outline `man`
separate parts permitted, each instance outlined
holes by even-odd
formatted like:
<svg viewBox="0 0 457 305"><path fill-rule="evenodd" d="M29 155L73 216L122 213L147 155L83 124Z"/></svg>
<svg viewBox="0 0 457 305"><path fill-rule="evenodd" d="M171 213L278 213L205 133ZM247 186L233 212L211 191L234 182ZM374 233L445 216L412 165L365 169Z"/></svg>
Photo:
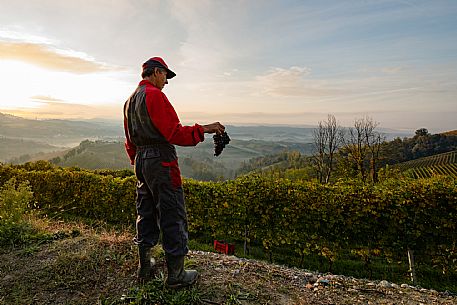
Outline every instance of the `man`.
<svg viewBox="0 0 457 305"><path fill-rule="evenodd" d="M194 270L184 270L184 258L188 251L187 243L188 239L187 219L180 173L177 161L177 155L174 145L187 146L194 146L204 140L204 133L213 133L222 134L226 128L218 122L207 125L182 126L173 107L162 90L169 80L177 75L170 70L164 60L159 57L152 57L143 64L142 80L124 105L124 126L126 138L125 147L135 171L138 182L136 204L137 213L135 242L138 246L139 259L138 280L143 283L151 278L152 266L150 249L158 243L160 231L162 232L163 247L166 255L168 274L167 285L172 288L178 288L191 285L196 281L198 273Z"/></svg>

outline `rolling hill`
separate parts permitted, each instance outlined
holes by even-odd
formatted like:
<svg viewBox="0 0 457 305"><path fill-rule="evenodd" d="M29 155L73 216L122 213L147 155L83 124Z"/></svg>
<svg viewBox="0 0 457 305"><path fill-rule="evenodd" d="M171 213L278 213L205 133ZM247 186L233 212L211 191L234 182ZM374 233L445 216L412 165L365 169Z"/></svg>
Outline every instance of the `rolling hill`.
<svg viewBox="0 0 457 305"><path fill-rule="evenodd" d="M60 146L75 146L85 139L96 140L121 140L124 136L122 121L118 120L95 119L89 120L35 120L27 119L7 114L0 113L0 136L12 138L17 138L30 139ZM252 126L240 126L226 125L226 129L232 139L247 141L258 140L268 142L274 142L297 143L303 144L312 142L314 127L310 126L296 127L290 126L272 125L264 126L260 125ZM410 136L411 132L388 129L382 129L381 132L386 135L387 139L392 139L396 137ZM187 125L192 125L196 122L188 122Z"/></svg>
<svg viewBox="0 0 457 305"><path fill-rule="evenodd" d="M451 130L453 131L448 131L441 134L445 135L452 135L457 136L457 130Z"/></svg>
<svg viewBox="0 0 457 305"><path fill-rule="evenodd" d="M30 160L30 156L39 153L47 153L61 150L63 148L40 142L30 140L10 138L0 136L0 162L8 162L13 159L21 157L26 161Z"/></svg>
<svg viewBox="0 0 457 305"><path fill-rule="evenodd" d="M26 140L30 140L47 143L52 145L65 146L73 146L85 139L90 139L111 138L115 139L123 137L122 121L118 123L95 121L83 121L61 120L31 120L7 114L0 113L0 136L11 138L18 138Z"/></svg>
<svg viewBox="0 0 457 305"><path fill-rule="evenodd" d="M311 149L311 144L271 142L256 140L232 140L228 146L224 149L222 155L215 157L214 152L212 138L207 138L204 142L195 147L177 147L181 172L184 177L192 178L202 180L218 180L222 178L229 179L234 177L236 169L248 160L254 157L260 157L288 150L296 150L302 153L309 153ZM85 140L80 143L77 147L50 158L51 162L59 166L68 167L74 166L89 169L132 169L125 151L123 142L100 141L102 140L93 141ZM23 162L30 161L23 158Z"/></svg>
<svg viewBox="0 0 457 305"><path fill-rule="evenodd" d="M68 151L63 155L52 158L51 162L59 166L66 167L77 167L89 169L122 169L131 168L130 163L125 152L123 143L119 142L96 141L94 142L87 140L85 140L78 146Z"/></svg>

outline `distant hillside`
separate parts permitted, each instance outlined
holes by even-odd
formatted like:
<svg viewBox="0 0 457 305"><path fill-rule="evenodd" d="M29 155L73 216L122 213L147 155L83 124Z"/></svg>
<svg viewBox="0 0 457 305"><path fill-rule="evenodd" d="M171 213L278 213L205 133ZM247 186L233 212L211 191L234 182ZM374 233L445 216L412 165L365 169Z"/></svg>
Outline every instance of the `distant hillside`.
<svg viewBox="0 0 457 305"><path fill-rule="evenodd" d="M79 146L72 149L63 155L50 159L51 162L59 166L66 167L70 167L74 166L87 169L132 169L128 158L124 148L124 144L120 142L91 141L85 140ZM179 159L181 174L186 177L201 180L217 180L221 177L228 177L232 173L223 165L209 158L202 160L197 160L187 157L184 153Z"/></svg>
<svg viewBox="0 0 457 305"><path fill-rule="evenodd" d="M26 162L35 162L41 160L50 160L57 157L61 157L67 153L70 149L65 148L60 150L49 152L38 152L38 153L22 155L18 157L9 160L8 162L14 164L22 164Z"/></svg>
<svg viewBox="0 0 457 305"><path fill-rule="evenodd" d="M0 149L0 160L9 160L15 163L20 163L42 159L52 159L58 164L64 166L75 166L91 169L109 168L114 169L131 168L129 164L123 148L124 134L121 122L112 120L91 120L81 121L59 120L31 120L0 113L0 137L22 141L22 147L4 144L3 153ZM232 140L219 157L215 157L212 136L206 135L206 140L195 147L177 147L182 173L186 177L204 180L216 180L223 176L226 180L234 177L238 174L248 171L271 170L295 171L309 166L309 162L304 162L307 156L313 154L313 127L267 126L236 126L226 125L226 130ZM407 134L398 131L385 129L381 131L389 139L396 138L383 147L384 158L380 160L379 166L398 163L451 150L457 149L457 135L430 135L424 128L425 134L416 135L412 138L399 138ZM303 157L302 164L291 164L289 159L280 161L275 165L275 155L286 152L298 152ZM83 147L78 144L85 140L90 140L93 144ZM249 159L254 159L253 163L247 164ZM57 149L52 145L63 146ZM34 142L47 143L38 145ZM302 173L297 174L302 177Z"/></svg>
<svg viewBox="0 0 457 305"><path fill-rule="evenodd" d="M54 158L49 161L59 166L66 167L70 167L74 166L89 169L122 169L131 168L129 161L125 152L123 143L119 142L93 141L86 140L81 142L79 146L70 150L66 154Z"/></svg>
<svg viewBox="0 0 457 305"><path fill-rule="evenodd" d="M279 153L283 151L295 150L310 154L311 144L285 143L281 143L253 140L249 141L237 140L232 140L229 145L225 148L220 156L214 157L214 146L211 136L202 143L195 147L177 147L181 172L184 177L192 178L200 180L219 180L220 178L229 179L235 177L235 172L242 163L254 157L261 157L273 153ZM75 166L90 169L120 169L131 168L122 142L92 141L85 140L78 146L68 151L64 154L50 158L53 163L60 166L68 167ZM30 161L23 158L23 162Z"/></svg>
<svg viewBox="0 0 457 305"><path fill-rule="evenodd" d="M413 137L409 138L397 138L392 141L386 142L382 145L381 151L382 157L381 161L382 165L388 164L392 165L429 156L435 155L452 151L457 150L457 135L455 135L453 131L439 134L432 134L428 133L427 129L418 129Z"/></svg>
<svg viewBox="0 0 457 305"><path fill-rule="evenodd" d="M305 143L309 143L313 141L312 137L313 127L298 127L276 126L235 126L227 125L226 129L230 136L235 139L248 141L251 140L260 140L270 142L274 142L278 141L282 142Z"/></svg>
<svg viewBox="0 0 457 305"><path fill-rule="evenodd" d="M214 144L211 136L207 136L204 142L194 147L177 147L178 154L180 159L180 164L183 176L203 180L219 180L217 179L200 179L201 175L211 175L205 173L205 168L212 168L211 173L216 177L223 177L226 179L234 178L241 166L253 158L259 158L266 157L273 154L279 154L291 151L297 151L304 155L309 155L313 153L313 147L311 143L295 143L266 141L258 140L244 140L232 139L230 143L225 148L220 156L214 157ZM189 169L183 161L187 159L193 163L193 170Z"/></svg>
<svg viewBox="0 0 457 305"><path fill-rule="evenodd" d="M214 144L211 136L207 136L204 142L194 147L177 147L178 152L181 157L188 157L197 160L204 160L208 158L221 163L227 168L236 169L244 162L252 158L261 157L286 151L298 151L305 155L309 155L313 153L313 147L311 143L297 143L277 142L257 140L240 140L232 138L231 142L226 147L220 156L214 158Z"/></svg>
<svg viewBox="0 0 457 305"><path fill-rule="evenodd" d="M196 160L192 158L186 157L185 155L179 157L179 165L182 176L198 180L207 181L215 181L222 180L233 177L233 170L226 167L221 163L209 158L205 158L204 160Z"/></svg>
<svg viewBox="0 0 457 305"><path fill-rule="evenodd" d="M88 138L94 139L103 138L118 138L123 136L122 121L117 124L91 121L52 120L34 120L26 119L6 114L0 113L0 136L12 138L18 138L43 142L56 145L65 145L77 143Z"/></svg>
<svg viewBox="0 0 457 305"><path fill-rule="evenodd" d="M100 139L119 140L124 137L124 134L121 120L104 120L100 119L82 120L77 121L71 120L32 120L6 114L0 113L0 136L31 139L35 140L40 139L47 143L57 145L76 144L85 139L89 139L93 140ZM226 125L226 129L231 138L244 141L257 140L268 142L307 143L312 143L312 134L314 127L302 127L280 126L275 125L267 126L240 126ZM392 139L398 137L411 136L410 132L386 129L380 131L386 135L387 139ZM193 125L194 121L188 124Z"/></svg>
<svg viewBox="0 0 457 305"><path fill-rule="evenodd" d="M24 156L27 161L29 160L31 155L41 152L51 152L61 150L61 148L44 143L29 140L8 138L0 136L0 162L7 162L20 156Z"/></svg>
<svg viewBox="0 0 457 305"><path fill-rule="evenodd" d="M290 169L295 169L308 167L310 164L309 160L310 156L304 155L297 151L285 151L274 154L253 158L242 163L240 167L237 171L237 175L248 174L246 173L255 172L259 173L273 170L276 171L284 171Z"/></svg>
<svg viewBox="0 0 457 305"><path fill-rule="evenodd" d="M438 174L447 174L452 176L454 172L457 147L457 137L453 131L440 134L431 134L425 129L418 129L414 137L406 138L396 138L390 141L386 141L381 145L378 163L378 169L382 168L386 165L397 166L402 167L402 171L417 167L423 168L425 163L430 163L427 170L422 169L414 170L410 169L411 176L418 177L427 177ZM304 179L315 178L317 173L313 165L313 160L306 154L299 154L291 149L287 151L269 154L265 156L258 156L243 162L236 172L236 176L252 172L268 175L273 174L292 179ZM340 152L334 160L335 167L334 177L351 175L354 173L348 174L352 169L349 163L344 163L337 164L345 158ZM444 165L445 158L449 158L449 161ZM447 165L447 163L453 163L454 165ZM365 164L368 170L368 163ZM437 166L432 169L432 165ZM418 173L423 170L423 174ZM309 144L311 149L313 145ZM429 162L435 162L433 165Z"/></svg>
<svg viewBox="0 0 457 305"><path fill-rule="evenodd" d="M453 131L448 131L441 134L445 135L452 135L457 136L457 130L451 130Z"/></svg>

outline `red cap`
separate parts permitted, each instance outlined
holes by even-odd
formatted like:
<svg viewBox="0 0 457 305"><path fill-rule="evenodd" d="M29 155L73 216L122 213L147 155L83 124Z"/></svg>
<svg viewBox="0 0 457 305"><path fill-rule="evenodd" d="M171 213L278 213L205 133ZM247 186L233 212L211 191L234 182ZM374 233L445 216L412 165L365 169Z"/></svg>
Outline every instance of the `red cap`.
<svg viewBox="0 0 457 305"><path fill-rule="evenodd" d="M144 63L143 64L142 66L143 70L147 68L152 68L157 67L165 69L167 72L167 79L170 79L176 76L176 75L177 74L170 70L164 60L160 57L152 57Z"/></svg>

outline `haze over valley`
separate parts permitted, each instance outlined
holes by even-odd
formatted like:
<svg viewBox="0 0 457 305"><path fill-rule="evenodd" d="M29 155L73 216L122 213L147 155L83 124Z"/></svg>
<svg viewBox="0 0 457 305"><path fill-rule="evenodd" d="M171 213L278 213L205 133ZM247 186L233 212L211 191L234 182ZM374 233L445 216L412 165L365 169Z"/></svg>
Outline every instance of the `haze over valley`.
<svg viewBox="0 0 457 305"><path fill-rule="evenodd" d="M60 166L76 166L89 169L132 169L124 149L124 133L122 122L111 120L38 120L27 119L11 115L0 113L0 162L10 162L18 164L30 161L45 160L52 160ZM253 158L263 157L287 151L297 151L304 155L310 155L314 152L313 137L313 131L316 127L266 126L235 126L229 125L225 127L232 140L219 157L214 157L213 141L211 135L206 135L204 142L195 147L177 147L181 169L183 176L204 179L221 177L233 178L237 170L243 163ZM399 137L409 136L413 133L389 129L383 129L384 133L388 139ZM201 171L205 172L204 176L195 173Z"/></svg>

